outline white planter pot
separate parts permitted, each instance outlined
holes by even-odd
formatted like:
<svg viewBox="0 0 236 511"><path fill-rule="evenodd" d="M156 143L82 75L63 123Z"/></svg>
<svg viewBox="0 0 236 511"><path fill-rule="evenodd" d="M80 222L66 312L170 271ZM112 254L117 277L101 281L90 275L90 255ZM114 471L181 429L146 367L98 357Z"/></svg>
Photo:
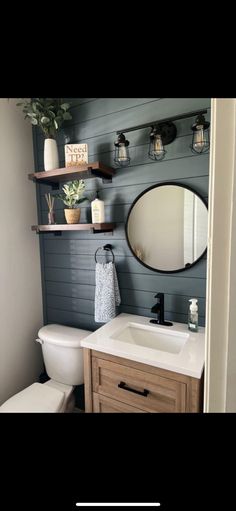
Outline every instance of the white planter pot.
<svg viewBox="0 0 236 511"><path fill-rule="evenodd" d="M54 139L47 138L44 142L44 167L45 171L47 171L59 168L59 160L57 144L56 140Z"/></svg>

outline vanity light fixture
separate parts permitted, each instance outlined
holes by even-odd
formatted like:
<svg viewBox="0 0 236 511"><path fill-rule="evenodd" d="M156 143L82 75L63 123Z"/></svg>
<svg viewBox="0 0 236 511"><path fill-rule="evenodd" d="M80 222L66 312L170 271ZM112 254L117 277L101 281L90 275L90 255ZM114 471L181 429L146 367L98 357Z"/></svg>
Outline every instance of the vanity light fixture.
<svg viewBox="0 0 236 511"><path fill-rule="evenodd" d="M197 116L195 122L191 127L193 134L192 143L190 147L193 152L199 154L207 152L210 146L209 139L209 129L210 123L206 121L204 115L208 111L205 109L186 113L169 118L151 122L117 131L118 139L114 142L115 148L115 156L114 161L119 166L128 166L131 160L128 147L130 142L125 137L124 133L146 128L151 127L149 148L148 155L150 159L157 161L162 161L166 154L165 146L171 143L176 139L177 131L174 121Z"/></svg>
<svg viewBox="0 0 236 511"><path fill-rule="evenodd" d="M117 140L118 141L114 142L115 148L115 156L114 160L117 165L121 167L124 166L128 166L130 162L129 152L128 145L129 147L129 142L125 137L123 133L119 133L121 134L118 134Z"/></svg>
<svg viewBox="0 0 236 511"><path fill-rule="evenodd" d="M209 150L210 145L209 138L209 129L210 123L206 121L204 116L203 114L199 114L196 118L195 122L192 126L191 128L193 132L192 141L192 143L190 147L192 151L193 152L198 154L205 153Z"/></svg>

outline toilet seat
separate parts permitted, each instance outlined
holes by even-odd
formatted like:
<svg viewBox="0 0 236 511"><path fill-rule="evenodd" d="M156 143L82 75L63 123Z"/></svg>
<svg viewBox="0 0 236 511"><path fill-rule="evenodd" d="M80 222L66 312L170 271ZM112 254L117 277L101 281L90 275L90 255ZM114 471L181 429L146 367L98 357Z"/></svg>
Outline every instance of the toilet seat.
<svg viewBox="0 0 236 511"><path fill-rule="evenodd" d="M12 413L19 412L23 413L32 412L56 412L61 411L63 403L65 399L65 393L58 389L50 385L42 384L38 383L34 383L22 391L16 394L6 401L0 408L0 413L5 413L3 412Z"/></svg>

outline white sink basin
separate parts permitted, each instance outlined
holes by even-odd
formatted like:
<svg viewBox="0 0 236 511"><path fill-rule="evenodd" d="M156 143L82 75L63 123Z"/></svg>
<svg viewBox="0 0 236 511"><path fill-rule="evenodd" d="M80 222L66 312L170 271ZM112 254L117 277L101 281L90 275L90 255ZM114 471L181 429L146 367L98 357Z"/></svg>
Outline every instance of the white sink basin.
<svg viewBox="0 0 236 511"><path fill-rule="evenodd" d="M173 330L173 327L168 327L168 330L158 325L154 326L142 325L137 323L129 322L124 328L115 332L111 337L112 339L130 344L137 345L153 349L170 353L179 354L189 337L189 333L180 332Z"/></svg>
<svg viewBox="0 0 236 511"><path fill-rule="evenodd" d="M103 353L112 355L129 360L187 375L196 378L200 378L204 367L205 347L205 338L204 327L199 327L199 332L190 332L186 324L174 322L172 326L167 326L150 323L150 317L121 313L112 320L93 332L86 338L81 341L82 347L101 352L101 359Z"/></svg>

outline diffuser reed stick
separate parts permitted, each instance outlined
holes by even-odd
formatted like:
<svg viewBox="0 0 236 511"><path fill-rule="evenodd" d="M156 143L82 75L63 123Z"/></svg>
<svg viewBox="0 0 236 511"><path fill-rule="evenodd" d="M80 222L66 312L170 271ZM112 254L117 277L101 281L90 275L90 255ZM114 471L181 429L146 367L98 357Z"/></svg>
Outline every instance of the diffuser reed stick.
<svg viewBox="0 0 236 511"><path fill-rule="evenodd" d="M52 197L50 193L46 193L45 195L45 199L46 199L49 211L48 214L48 223L51 224L55 224L55 212L53 211L54 205L54 197Z"/></svg>
<svg viewBox="0 0 236 511"><path fill-rule="evenodd" d="M48 205L49 211L50 213L53 209L54 205L54 199L55 201L54 197L52 197L50 193L46 194L45 193L45 197Z"/></svg>

